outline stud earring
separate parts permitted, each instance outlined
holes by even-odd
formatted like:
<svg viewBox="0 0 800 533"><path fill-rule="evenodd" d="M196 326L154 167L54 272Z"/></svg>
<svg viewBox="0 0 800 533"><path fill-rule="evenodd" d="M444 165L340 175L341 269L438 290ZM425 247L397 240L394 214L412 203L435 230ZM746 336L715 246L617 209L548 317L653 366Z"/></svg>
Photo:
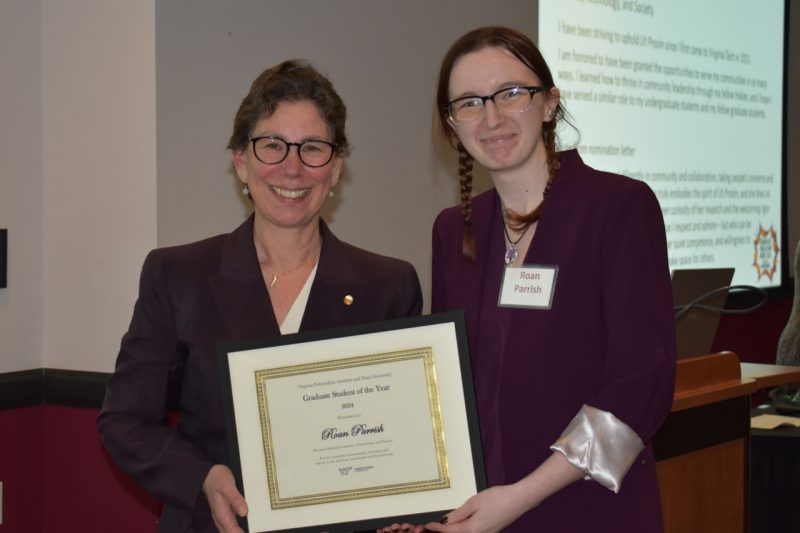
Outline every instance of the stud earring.
<svg viewBox="0 0 800 533"><path fill-rule="evenodd" d="M248 197L250 196L250 192L249 187L245 184L242 189L242 193L243 195Z"/></svg>
<svg viewBox="0 0 800 533"><path fill-rule="evenodd" d="M335 195L333 190L330 190L328 193L328 198L333 198L334 196Z"/></svg>

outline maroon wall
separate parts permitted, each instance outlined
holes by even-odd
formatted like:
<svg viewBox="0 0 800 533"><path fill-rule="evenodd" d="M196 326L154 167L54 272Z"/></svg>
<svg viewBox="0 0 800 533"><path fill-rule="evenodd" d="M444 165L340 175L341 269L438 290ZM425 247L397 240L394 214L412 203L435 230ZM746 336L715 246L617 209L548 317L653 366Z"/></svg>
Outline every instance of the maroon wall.
<svg viewBox="0 0 800 533"><path fill-rule="evenodd" d="M0 410L0 479L3 483L3 523L0 529L4 533L34 533L42 531L42 523L41 512L43 503L42 492L42 472L43 412L40 406Z"/></svg>
<svg viewBox="0 0 800 533"><path fill-rule="evenodd" d="M722 315L715 340L712 346L712 352L727 351L735 352L743 362L775 364L778 340L788 320L792 306L792 297L783 295L772 296L766 305L750 313L741 315Z"/></svg>
<svg viewBox="0 0 800 533"><path fill-rule="evenodd" d="M0 479L3 483L3 523L0 529L3 533L84 533L88 532L143 533L157 531L159 504L135 485L112 465L103 448L95 429L96 409L39 405L30 407L0 410Z"/></svg>

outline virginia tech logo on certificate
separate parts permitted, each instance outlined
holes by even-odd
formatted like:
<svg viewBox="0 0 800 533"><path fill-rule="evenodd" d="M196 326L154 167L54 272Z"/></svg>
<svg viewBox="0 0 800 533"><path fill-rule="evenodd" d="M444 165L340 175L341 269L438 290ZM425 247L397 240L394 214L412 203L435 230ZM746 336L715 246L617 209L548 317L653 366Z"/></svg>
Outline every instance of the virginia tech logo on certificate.
<svg viewBox="0 0 800 533"><path fill-rule="evenodd" d="M450 486L442 426L442 420L431 348L416 349L256 371L255 376L271 508L276 509L446 488Z"/></svg>

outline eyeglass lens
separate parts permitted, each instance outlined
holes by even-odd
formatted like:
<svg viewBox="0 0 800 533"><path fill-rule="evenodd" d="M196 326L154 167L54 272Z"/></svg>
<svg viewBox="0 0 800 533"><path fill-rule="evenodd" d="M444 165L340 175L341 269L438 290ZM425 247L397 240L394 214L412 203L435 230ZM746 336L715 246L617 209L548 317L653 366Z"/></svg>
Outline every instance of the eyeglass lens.
<svg viewBox="0 0 800 533"><path fill-rule="evenodd" d="M523 112L530 108L534 94L540 91L522 87L509 87L496 92L491 95L480 97L479 96L459 99L451 103L449 107L450 118L457 122L468 122L482 118L486 100L491 100L501 112Z"/></svg>
<svg viewBox="0 0 800 533"><path fill-rule="evenodd" d="M324 141L310 140L303 141L299 143L290 143L278 137L264 137L253 139L254 151L257 158L265 164L276 164L282 162L287 156L291 146L296 146L301 161L306 165L312 167L318 167L326 165L332 158L335 145Z"/></svg>

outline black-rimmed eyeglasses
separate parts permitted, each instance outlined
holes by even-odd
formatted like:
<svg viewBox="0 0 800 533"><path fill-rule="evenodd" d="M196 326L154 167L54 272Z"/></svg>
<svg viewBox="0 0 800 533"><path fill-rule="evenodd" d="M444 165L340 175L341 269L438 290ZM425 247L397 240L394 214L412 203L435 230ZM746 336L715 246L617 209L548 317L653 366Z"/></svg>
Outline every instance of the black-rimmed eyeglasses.
<svg viewBox="0 0 800 533"><path fill-rule="evenodd" d="M486 101L491 100L500 112L506 113L523 112L530 109L534 95L548 89L541 86L514 86L505 88L485 96L467 96L455 99L442 107L447 113L451 121L455 124L466 123L481 119L483 115Z"/></svg>
<svg viewBox="0 0 800 533"><path fill-rule="evenodd" d="M287 141L279 137L270 136L251 138L254 153L257 159L263 163L271 165L281 163L288 155L291 146L296 146L298 155L302 163L313 168L325 166L330 162L337 148L337 144L321 140L307 140L297 143Z"/></svg>

